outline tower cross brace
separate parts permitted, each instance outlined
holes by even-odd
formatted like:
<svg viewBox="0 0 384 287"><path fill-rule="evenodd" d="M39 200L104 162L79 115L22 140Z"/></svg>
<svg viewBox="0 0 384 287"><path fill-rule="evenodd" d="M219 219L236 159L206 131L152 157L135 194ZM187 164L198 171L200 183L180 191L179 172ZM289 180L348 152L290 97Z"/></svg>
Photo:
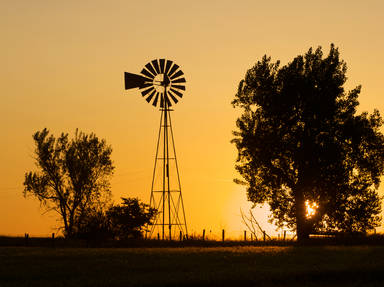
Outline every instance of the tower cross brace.
<svg viewBox="0 0 384 287"><path fill-rule="evenodd" d="M164 240L167 239L171 240L177 237L184 238L188 236L184 205L182 196L180 178L176 154L171 117L171 111L166 100L161 110L160 125L157 143L151 190L150 202L150 206L159 210L152 224L148 227L149 234L149 238L154 238L156 235ZM167 87L164 84L164 95Z"/></svg>

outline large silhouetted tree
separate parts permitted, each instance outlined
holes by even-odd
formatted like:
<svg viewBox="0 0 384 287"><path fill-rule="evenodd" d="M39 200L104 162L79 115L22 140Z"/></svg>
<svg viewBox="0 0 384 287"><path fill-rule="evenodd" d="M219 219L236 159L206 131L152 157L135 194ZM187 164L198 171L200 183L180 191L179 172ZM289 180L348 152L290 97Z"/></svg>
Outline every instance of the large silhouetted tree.
<svg viewBox="0 0 384 287"><path fill-rule="evenodd" d="M384 166L384 138L380 130L382 120L379 112L356 114L361 86L346 93L343 86L346 81L346 63L339 58L338 49L331 45L329 53L325 58L320 47L314 51L311 49L304 55L297 56L294 60L281 68L279 61L273 63L270 57L265 56L246 72L245 79L240 82L238 91L232 104L242 109L242 114L237 121L237 128L232 141L238 149L238 158L236 168L244 180L234 180L246 185L248 199L256 204L269 203L272 213L273 221L281 227L285 225L296 231L299 240L306 239L311 232L327 231L364 232L378 225L380 221L381 201L377 191ZM314 215L307 214L306 204L310 205L316 202L318 207Z"/></svg>
<svg viewBox="0 0 384 287"><path fill-rule="evenodd" d="M33 137L36 146L35 153L36 164L39 170L38 172L29 172L25 174L24 191L25 196L29 194L35 196L47 209L56 211L61 216L65 237L72 237L78 232L82 222L88 213L103 209L105 204L109 201L111 195L109 180L114 168L111 159L112 148L107 145L105 140L100 140L94 133L88 134L76 131L74 139L69 139L68 134L63 133L57 138L49 134L48 129L44 129L35 133Z"/></svg>

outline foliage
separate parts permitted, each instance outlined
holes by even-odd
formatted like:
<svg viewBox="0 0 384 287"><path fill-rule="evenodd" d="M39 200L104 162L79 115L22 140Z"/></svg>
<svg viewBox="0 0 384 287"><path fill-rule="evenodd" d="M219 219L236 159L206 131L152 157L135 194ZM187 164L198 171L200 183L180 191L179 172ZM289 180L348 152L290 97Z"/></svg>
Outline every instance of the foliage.
<svg viewBox="0 0 384 287"><path fill-rule="evenodd" d="M237 183L246 184L249 200L256 204L267 202L271 208L273 219L280 227L285 226L296 230L299 240L307 238L310 232L327 231L363 232L378 225L380 221L381 201L377 191L384 166L384 138L380 130L383 122L379 112L356 114L361 86L346 93L343 86L346 81L346 63L339 59L338 49L332 44L328 55L324 59L321 47L298 56L285 66L280 67L280 61L272 62L270 57L265 56L246 72L245 79L240 82L237 94L231 104L242 109L242 114L237 121L237 128L232 141L238 149L237 169L244 180L235 179ZM314 216L307 218L305 212L305 203L307 201L316 202L319 206Z"/></svg>
<svg viewBox="0 0 384 287"><path fill-rule="evenodd" d="M109 218L106 216L106 212L103 210L93 210L86 213L82 221L74 236L79 239L86 239L92 241L104 241L108 239L113 239L113 233L110 222Z"/></svg>
<svg viewBox="0 0 384 287"><path fill-rule="evenodd" d="M122 198L122 203L118 205L112 205L104 212L99 210L93 212L89 212L85 218L77 235L77 237L97 240L112 239L123 239L140 238L143 236L144 226L150 224L156 213L156 209L152 208L147 204L140 202L138 198Z"/></svg>
<svg viewBox="0 0 384 287"><path fill-rule="evenodd" d="M150 224L157 212L156 208L152 208L147 204L140 202L138 198L121 198L123 202L119 205L112 206L107 212L107 216L109 219L114 236L120 239L134 238L138 238L142 237L142 232L145 225Z"/></svg>
<svg viewBox="0 0 384 287"><path fill-rule="evenodd" d="M38 172L28 172L25 174L24 189L24 196L31 195L37 198L46 209L55 211L61 216L65 237L72 237L77 233L84 219L88 213L94 210L103 210L111 197L109 181L114 169L111 159L112 148L107 145L104 139L100 140L95 134L86 134L77 130L73 139L69 139L67 134L62 133L57 139L46 129L35 133L33 137L36 146L35 153L36 164L39 170Z"/></svg>

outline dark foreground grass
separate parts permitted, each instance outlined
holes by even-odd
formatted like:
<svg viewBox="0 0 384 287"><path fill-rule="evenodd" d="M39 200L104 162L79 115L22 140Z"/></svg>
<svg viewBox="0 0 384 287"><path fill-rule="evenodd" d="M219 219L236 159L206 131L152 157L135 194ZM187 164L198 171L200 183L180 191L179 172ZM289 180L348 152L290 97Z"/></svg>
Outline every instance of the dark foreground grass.
<svg viewBox="0 0 384 287"><path fill-rule="evenodd" d="M168 248L103 249L89 248L48 248L4 247L0 248L0 287L17 286L179 286L340 286L384 286L384 247L369 246L347 247L338 246L320 247L289 247L208 247Z"/></svg>

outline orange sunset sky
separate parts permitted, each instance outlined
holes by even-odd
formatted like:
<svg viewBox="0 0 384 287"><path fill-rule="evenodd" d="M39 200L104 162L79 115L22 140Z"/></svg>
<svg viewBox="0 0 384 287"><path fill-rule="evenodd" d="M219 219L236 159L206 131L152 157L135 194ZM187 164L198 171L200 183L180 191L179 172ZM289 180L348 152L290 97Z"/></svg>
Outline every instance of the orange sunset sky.
<svg viewBox="0 0 384 287"><path fill-rule="evenodd" d="M363 85L359 111L372 111L377 107L384 114L384 36L384 2L371 0L363 1L296 1L208 1L115 1L2 0L0 4L0 29L1 33L0 58L0 80L1 94L0 117L1 136L0 145L0 234L7 235L47 235L55 231L56 217L50 213L43 215L38 202L32 198L25 199L22 194L24 173L34 169L32 133L45 127L56 135L62 132L73 134L76 128L106 139L113 149L112 157L116 168L112 183L112 192L116 203L120 197L138 197L145 202L149 200L160 112L145 102L138 90L124 91L123 72L139 73L146 63L156 58L168 58L180 65L186 76L186 92L172 115L173 126L188 226L191 233L200 233L203 228L218 234L223 227L234 237L240 237L244 227L241 222L240 209L248 210L244 188L233 183L236 173L234 167L237 151L230 142L238 113L231 105L238 84L250 67L265 54L285 64L298 54L305 53L309 48L321 45L327 54L330 43L335 43L348 65L346 88L350 89L359 84ZM272 233L273 227L267 224L267 211L259 208L256 213L261 225Z"/></svg>

